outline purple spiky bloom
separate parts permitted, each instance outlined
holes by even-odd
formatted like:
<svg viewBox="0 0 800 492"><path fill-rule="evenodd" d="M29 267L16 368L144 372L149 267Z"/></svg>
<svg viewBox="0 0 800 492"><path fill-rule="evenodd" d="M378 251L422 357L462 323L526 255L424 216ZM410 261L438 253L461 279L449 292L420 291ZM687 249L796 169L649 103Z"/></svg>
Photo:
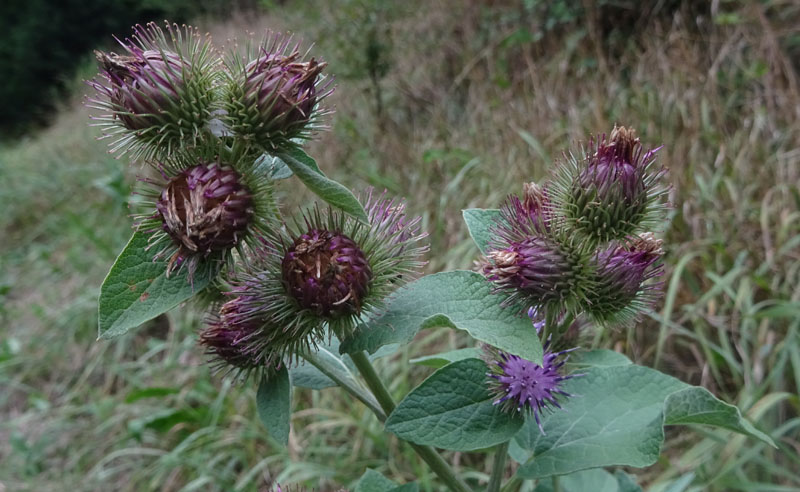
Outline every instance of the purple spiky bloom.
<svg viewBox="0 0 800 492"><path fill-rule="evenodd" d="M367 292L372 275L370 265L364 253L354 241L343 233L313 228L296 239L283 258L282 267L282 277L288 291L301 307L309 310L319 316L336 318L360 313L363 299Z"/></svg>
<svg viewBox="0 0 800 492"><path fill-rule="evenodd" d="M167 183L156 204L157 213L161 220L163 229L179 248L172 261L194 255L206 256L212 252L226 250L234 247L246 231L253 213L253 202L249 192L241 182L239 174L230 167L213 163L206 163L193 166L181 172Z"/></svg>
<svg viewBox="0 0 800 492"><path fill-rule="evenodd" d="M666 171L655 165L655 154L661 148L645 151L633 128L615 127L608 138L604 135L590 143L589 150L582 161L575 161L572 166L563 166L567 173L557 186L556 201L570 224L576 231L600 243L612 240L619 240L659 223L664 205L659 202L666 189L658 183Z"/></svg>
<svg viewBox="0 0 800 492"><path fill-rule="evenodd" d="M661 283L647 283L647 281L663 274L661 240L655 238L652 233L645 233L629 240L624 244L611 246L598 252L592 261L596 272L596 287L592 305L588 307L588 312L597 319L604 321L625 320L633 317L656 300L661 290Z"/></svg>
<svg viewBox="0 0 800 492"><path fill-rule="evenodd" d="M251 370L264 364L258 351L254 349L253 339L258 336L261 326L257 320L247 316L247 297L237 297L223 304L219 311L218 315L211 319L206 329L200 336L200 343L206 347L206 352L214 358L214 364L221 366L229 365L240 370Z"/></svg>
<svg viewBox="0 0 800 492"><path fill-rule="evenodd" d="M333 91L329 90L330 80L321 75L327 64L314 58L303 62L298 43L293 45L291 36L276 35L262 42L254 54L255 58L247 63L241 62L230 70L234 73L228 93L226 122L234 133L254 140L267 149L279 149L285 147L294 139L307 137L309 128L320 113L318 103Z"/></svg>
<svg viewBox="0 0 800 492"><path fill-rule="evenodd" d="M571 261L558 243L546 237L527 237L501 250L492 250L487 255L488 263L482 268L485 277L495 283L497 289L510 294L510 299L534 299L536 305L543 305L562 300L568 296L573 288L575 280Z"/></svg>
<svg viewBox="0 0 800 492"><path fill-rule="evenodd" d="M564 375L562 369L569 356L561 357L576 349L571 349L554 352L550 352L550 338L543 345L544 353L542 366L533 362L491 347L485 347L486 362L489 368L487 375L490 392L495 396L494 405L500 405L504 410L512 413L525 411L533 415L540 429L544 433L541 422L543 413L554 408L561 408L560 399L573 396L561 388L562 382L577 376L578 374Z"/></svg>

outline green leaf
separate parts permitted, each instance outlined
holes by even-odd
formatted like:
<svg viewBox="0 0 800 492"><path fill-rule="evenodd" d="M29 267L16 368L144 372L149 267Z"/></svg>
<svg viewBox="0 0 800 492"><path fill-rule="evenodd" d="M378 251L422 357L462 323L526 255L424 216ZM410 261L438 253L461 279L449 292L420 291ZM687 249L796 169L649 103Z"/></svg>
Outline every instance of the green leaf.
<svg viewBox="0 0 800 492"><path fill-rule="evenodd" d="M462 211L463 218L468 228L470 235L482 254L486 254L488 249L488 245L491 238L490 228L496 225L502 218L500 210L494 209L467 209Z"/></svg>
<svg viewBox="0 0 800 492"><path fill-rule="evenodd" d="M592 469L561 476L559 478L559 488L560 492L620 492L617 480L613 475L602 469ZM543 480L537 486L534 492L553 492L554 488L551 480Z"/></svg>
<svg viewBox="0 0 800 492"><path fill-rule="evenodd" d="M635 478L621 470L616 470L614 474L617 481L618 487L619 492L643 492L642 488L637 484Z"/></svg>
<svg viewBox="0 0 800 492"><path fill-rule="evenodd" d="M433 367L438 369L450 363L471 358L479 358L481 353L480 349L474 348L465 348L412 359L409 362L413 364Z"/></svg>
<svg viewBox="0 0 800 492"><path fill-rule="evenodd" d="M286 447L289 439L291 411L291 391L289 373L284 366L275 374L267 378L263 378L258 387L256 398L258 415L272 437Z"/></svg>
<svg viewBox="0 0 800 492"><path fill-rule="evenodd" d="M380 473L369 468L359 480L354 492L418 492L419 488L416 483L411 483L399 486L392 481L386 478Z"/></svg>
<svg viewBox="0 0 800 492"><path fill-rule="evenodd" d="M153 251L147 251L148 237L145 233L135 232L113 265L100 288L99 309L99 338L109 339L119 336L149 320L170 310L193 296L206 287L217 272L209 266L205 269L199 268L195 273L192 281L188 281L188 273L185 268L167 278L166 273L167 265L165 261L153 261Z"/></svg>
<svg viewBox="0 0 800 492"><path fill-rule="evenodd" d="M570 357L569 361L569 365L575 367L604 367L626 365L633 363L624 355L614 351L605 349L597 349L588 351L579 351Z"/></svg>
<svg viewBox="0 0 800 492"><path fill-rule="evenodd" d="M452 271L425 276L399 290L391 299L383 315L358 328L355 333L343 341L340 350L343 354L364 350L373 353L382 346L391 343L407 344L422 329L438 327L450 327L467 331L472 337L505 351L541 364L542 347L529 319L501 306L504 297L492 293L490 283L477 273L466 271Z"/></svg>
<svg viewBox="0 0 800 492"><path fill-rule="evenodd" d="M738 409L718 400L701 388L696 388L652 369L631 365L586 368L584 376L565 381L564 390L575 395L563 403L564 410L555 410L541 420L546 434L542 435L534 421L530 418L515 439L522 448L533 451L534 459L520 466L518 473L522 478L537 478L570 473L586 469L617 465L640 467L649 466L658 459L664 439L663 425L668 424L710 424L752 436L771 444L771 439L755 429L741 417Z"/></svg>
<svg viewBox="0 0 800 492"><path fill-rule="evenodd" d="M328 178L320 171L314 160L301 149L295 148L277 155L306 186L310 190L326 202L335 207L339 208L349 214L363 222L368 223L368 218L366 212L361 204L351 191L339 183Z"/></svg>
<svg viewBox="0 0 800 492"><path fill-rule="evenodd" d="M419 444L459 451L468 451L490 447L509 440L518 432L523 423L522 417L503 412L499 406L493 405L492 398L487 389L486 376L487 368L484 362L478 359L465 359L448 365L436 371L402 400L386 421L386 429L403 439Z"/></svg>
<svg viewBox="0 0 800 492"><path fill-rule="evenodd" d="M356 370L355 365L349 356L339 356L339 340L334 336L329 336L329 343L318 344L317 355L327 362L327 366L336 372L336 376L342 379L349 379L356 381L354 374ZM291 382L293 386L318 390L338 385L309 362L303 360L297 365L290 369ZM399 347L398 343L383 347L368 358L372 360L393 354Z"/></svg>

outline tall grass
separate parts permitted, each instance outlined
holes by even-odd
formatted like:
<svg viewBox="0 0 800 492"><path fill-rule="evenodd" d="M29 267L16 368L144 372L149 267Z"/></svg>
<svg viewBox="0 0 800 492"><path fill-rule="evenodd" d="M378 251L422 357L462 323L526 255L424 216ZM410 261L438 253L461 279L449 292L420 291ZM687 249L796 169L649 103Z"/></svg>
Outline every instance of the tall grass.
<svg viewBox="0 0 800 492"><path fill-rule="evenodd" d="M615 123L636 126L645 144L664 145L659 157L670 170L672 215L667 231L669 273L663 305L635 329L590 334L595 345L614 348L636 360L706 387L745 410L751 419L780 443L777 451L727 433L670 431L662 462L634 473L651 490L794 490L800 486L800 399L800 96L795 51L800 33L800 15L791 2L730 2L698 9L683 7L657 17L631 17L622 37L611 37L601 15L549 25L533 4L413 1L388 5L381 2L296 3L219 24L204 23L219 41L245 30L290 29L313 41L339 77L331 130L309 149L324 169L355 189L369 184L407 196L414 211L422 214L433 245L429 269L470 268L476 254L459 216L463 207L496 207L507 194L520 191L523 181L544 179L566 143L576 145L590 132L609 131ZM0 345L0 489L16 490L255 490L271 479L329 490L350 486L366 467L377 468L398 480L419 480L425 490L434 490L429 472L364 409L331 390L295 392L292 436L287 450L274 446L255 417L253 388L233 386L210 375L195 341L201 318L181 309L115 342L95 342L95 302L103 275L129 234L126 201L136 172L111 159L85 126L85 111L75 108L56 117L52 128L0 152L0 319L4 331ZM378 365L399 397L425 376L425 370L401 363L405 356L461 346L463 338L433 331ZM489 466L480 455L449 455L479 488ZM300 204L308 195L294 196L292 182L280 186L290 204Z"/></svg>

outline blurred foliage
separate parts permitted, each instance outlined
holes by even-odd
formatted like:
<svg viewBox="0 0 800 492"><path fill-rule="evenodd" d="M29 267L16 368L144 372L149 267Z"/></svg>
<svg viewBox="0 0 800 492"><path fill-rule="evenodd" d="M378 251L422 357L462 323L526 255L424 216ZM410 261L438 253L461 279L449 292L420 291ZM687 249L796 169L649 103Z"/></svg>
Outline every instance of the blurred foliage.
<svg viewBox="0 0 800 492"><path fill-rule="evenodd" d="M164 18L181 23L205 14L220 19L236 9L251 6L248 0L229 1L225 0L60 0L6 0L0 4L0 73L5 74L0 89L0 105L3 109L0 119L0 131L4 137L18 135L32 125L47 124L52 121L52 112L59 99L65 96L65 89L79 64L91 57L90 50L101 44L115 50L112 34L123 37L129 34L131 25L153 21L161 23Z"/></svg>

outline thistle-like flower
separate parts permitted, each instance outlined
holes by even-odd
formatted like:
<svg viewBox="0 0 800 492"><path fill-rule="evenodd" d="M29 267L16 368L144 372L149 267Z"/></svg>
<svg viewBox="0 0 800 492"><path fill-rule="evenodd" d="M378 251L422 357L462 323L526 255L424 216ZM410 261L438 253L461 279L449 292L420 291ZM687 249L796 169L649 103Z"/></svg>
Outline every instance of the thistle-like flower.
<svg viewBox="0 0 800 492"><path fill-rule="evenodd" d="M629 240L625 243L610 246L596 253L592 262L596 280L596 286L590 303L586 308L589 315L597 321L603 324L629 321L653 304L661 292L661 283L648 281L663 274L663 266L661 259L663 255L662 242L651 233L644 233Z"/></svg>
<svg viewBox="0 0 800 492"><path fill-rule="evenodd" d="M196 29L186 26L182 29L174 24L166 24L166 33L152 22L145 27L136 24L132 38L119 42L127 54L96 52L101 72L99 77L89 82L98 96L89 99L89 106L105 113L94 118L103 129L104 136L112 139L111 152L131 150L135 157L166 157L179 148L195 145L211 119L214 101L213 95L215 66L220 61L212 55L210 40L200 36Z"/></svg>
<svg viewBox="0 0 800 492"><path fill-rule="evenodd" d="M154 260L168 259L167 275L181 268L187 268L191 277L201 264L218 270L223 262L232 262L231 251L245 244L252 248L259 244L255 238L264 235L269 228L272 191L269 180L249 170L251 165L248 160L224 162L190 154L156 164L162 179L141 179L147 184L142 194L146 199L140 204L144 209L135 222L136 230L150 234L148 249L154 252Z"/></svg>
<svg viewBox="0 0 800 492"><path fill-rule="evenodd" d="M644 151L634 129L615 127L608 139L604 136L592 144L582 161L570 156L566 165L560 166L560 173L554 184L553 202L554 208L567 221L568 227L596 244L624 238L655 227L661 221L665 205L661 202L666 190L659 182L666 171L655 164L655 154L659 149Z"/></svg>
<svg viewBox="0 0 800 492"><path fill-rule="evenodd" d="M247 340L253 351L265 353L263 359L291 361L296 355L308 350L329 335L328 329L339 337L348 335L359 321L379 312L386 297L404 281L414 276L423 265L420 257L427 248L420 243L424 236L419 229L419 218L408 219L404 203L374 196L371 191L361 197L370 222L366 225L337 209L313 209L294 224L270 231L248 267L237 277L232 293L237 299L238 322L249 325L253 321L259 328L256 334Z"/></svg>
<svg viewBox="0 0 800 492"><path fill-rule="evenodd" d="M488 346L484 346L484 357L489 369L487 373L489 390L495 396L494 405L500 405L503 410L511 413L526 412L533 415L540 430L544 433L541 422L542 415L553 407L561 409L560 400L571 395L562 389L562 382L577 376L578 374L564 375L563 367L569 357L561 357L576 349L571 349L554 352L550 352L550 338L543 345L544 352L542 366L533 362Z"/></svg>
<svg viewBox="0 0 800 492"><path fill-rule="evenodd" d="M501 210L501 219L491 230L493 237L482 268L483 275L495 284L496 290L507 294L506 304L518 305L521 311L532 307L542 313L550 309L561 311L584 297L588 281L588 256L581 245L574 245L571 239L553 220L548 203L548 197L544 189L529 184L525 188L525 197L521 200L514 196L509 197Z"/></svg>
<svg viewBox="0 0 800 492"><path fill-rule="evenodd" d="M264 150L271 152L291 146L296 139L306 139L318 124L319 118L326 112L319 109L319 102L333 91L330 87L331 79L321 74L327 64L314 58L304 61L299 51L299 43L293 43L290 36L275 35L267 38L254 49L248 46L245 58L234 52L226 62L229 72L225 103L226 114L223 119L233 134L251 140Z"/></svg>

